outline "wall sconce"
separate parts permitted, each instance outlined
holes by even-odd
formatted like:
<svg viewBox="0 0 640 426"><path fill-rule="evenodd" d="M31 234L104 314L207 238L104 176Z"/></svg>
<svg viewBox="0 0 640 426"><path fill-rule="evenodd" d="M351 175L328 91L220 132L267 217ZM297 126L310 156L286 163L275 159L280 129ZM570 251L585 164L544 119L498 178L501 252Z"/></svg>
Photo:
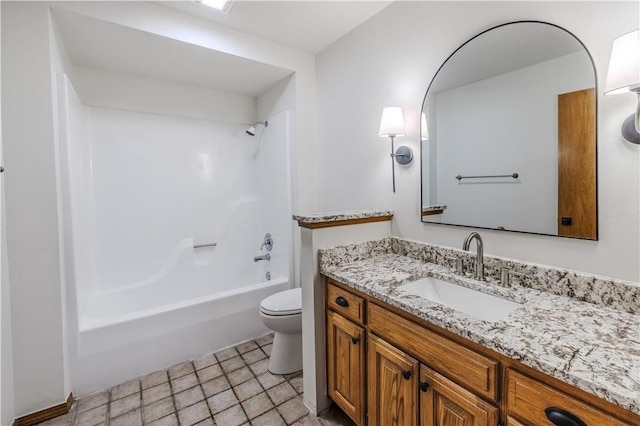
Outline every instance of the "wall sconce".
<svg viewBox="0 0 640 426"><path fill-rule="evenodd" d="M413 153L410 147L406 146L401 146L394 152L394 138L397 136L404 136L404 121L401 107L387 107L383 109L379 132L379 136L384 137L388 136L391 140L391 154L393 187L393 191L395 194L395 161L402 165L409 164L413 158Z"/></svg>
<svg viewBox="0 0 640 426"><path fill-rule="evenodd" d="M635 144L640 144L640 67L639 52L640 46L639 42L640 34L640 30L636 30L619 37L613 42L604 95L632 92L638 96L638 101L635 114L631 115L623 122L621 131L624 138L628 141Z"/></svg>

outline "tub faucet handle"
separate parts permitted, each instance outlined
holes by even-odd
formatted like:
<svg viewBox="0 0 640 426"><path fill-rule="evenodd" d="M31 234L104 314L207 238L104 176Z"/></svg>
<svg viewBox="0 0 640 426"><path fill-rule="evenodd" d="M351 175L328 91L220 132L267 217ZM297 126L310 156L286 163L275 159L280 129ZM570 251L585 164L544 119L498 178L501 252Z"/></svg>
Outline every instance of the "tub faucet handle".
<svg viewBox="0 0 640 426"><path fill-rule="evenodd" d="M271 234L270 233L266 233L262 244L260 247L261 251L265 247L267 251L271 251L273 247L273 239Z"/></svg>

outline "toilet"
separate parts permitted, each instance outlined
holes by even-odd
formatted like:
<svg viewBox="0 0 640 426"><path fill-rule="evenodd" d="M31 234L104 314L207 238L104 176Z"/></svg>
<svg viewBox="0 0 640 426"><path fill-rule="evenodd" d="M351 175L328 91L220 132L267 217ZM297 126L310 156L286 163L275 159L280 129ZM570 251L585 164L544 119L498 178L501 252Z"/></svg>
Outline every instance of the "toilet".
<svg viewBox="0 0 640 426"><path fill-rule="evenodd" d="M301 287L275 293L260 302L260 315L265 326L274 331L274 339L268 364L268 370L273 374L289 374L302 370L302 319L301 315L302 299Z"/></svg>

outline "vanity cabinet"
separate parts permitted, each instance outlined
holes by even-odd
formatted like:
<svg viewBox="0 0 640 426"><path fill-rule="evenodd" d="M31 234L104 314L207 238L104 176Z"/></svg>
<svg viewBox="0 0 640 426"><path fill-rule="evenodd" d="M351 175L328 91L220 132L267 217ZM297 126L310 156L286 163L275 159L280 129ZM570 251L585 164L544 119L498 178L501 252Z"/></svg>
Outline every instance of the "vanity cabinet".
<svg viewBox="0 0 640 426"><path fill-rule="evenodd" d="M640 426L639 416L461 337L372 297L348 288L328 279L327 294L327 365L329 396L358 426L495 426L500 425L515 426Z"/></svg>

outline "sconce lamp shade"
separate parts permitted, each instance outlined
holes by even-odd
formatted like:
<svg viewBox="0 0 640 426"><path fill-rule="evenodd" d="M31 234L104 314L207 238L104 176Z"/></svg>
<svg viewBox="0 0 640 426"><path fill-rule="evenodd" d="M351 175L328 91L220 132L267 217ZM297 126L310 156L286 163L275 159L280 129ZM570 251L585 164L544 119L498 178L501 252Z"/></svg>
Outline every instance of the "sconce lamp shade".
<svg viewBox="0 0 640 426"><path fill-rule="evenodd" d="M604 94L616 94L628 92L636 92L640 91L640 46L639 42L640 36L640 29L618 37L613 43L607 77L605 90Z"/></svg>
<svg viewBox="0 0 640 426"><path fill-rule="evenodd" d="M404 122L402 110L400 107L387 107L383 109L383 111L379 131L379 136L383 137L392 136L403 136L405 133L404 126Z"/></svg>

